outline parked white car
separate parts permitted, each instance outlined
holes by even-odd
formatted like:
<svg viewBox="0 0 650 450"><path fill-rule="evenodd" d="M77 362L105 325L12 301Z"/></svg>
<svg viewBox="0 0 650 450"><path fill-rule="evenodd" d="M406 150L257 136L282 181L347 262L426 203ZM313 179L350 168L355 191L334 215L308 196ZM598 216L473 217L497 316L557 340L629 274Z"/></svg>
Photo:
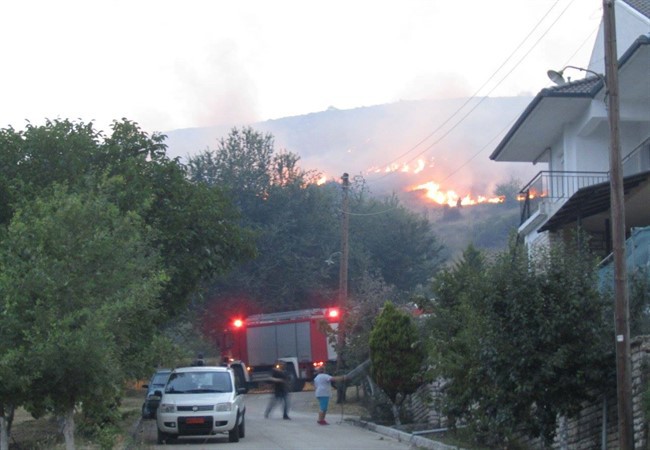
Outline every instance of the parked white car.
<svg viewBox="0 0 650 450"><path fill-rule="evenodd" d="M193 366L178 368L173 370L164 389L160 394L162 396L157 412L158 444L168 443L181 436L200 437L209 437L219 433L228 433L229 442L238 442L245 434L245 395L247 388L235 377L231 368L216 366Z"/></svg>

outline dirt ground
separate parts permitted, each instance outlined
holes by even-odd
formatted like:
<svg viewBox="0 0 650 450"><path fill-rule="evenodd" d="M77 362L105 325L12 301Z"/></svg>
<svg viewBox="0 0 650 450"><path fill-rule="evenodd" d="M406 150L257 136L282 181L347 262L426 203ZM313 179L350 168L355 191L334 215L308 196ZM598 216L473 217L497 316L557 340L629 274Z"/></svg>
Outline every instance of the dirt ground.
<svg viewBox="0 0 650 450"><path fill-rule="evenodd" d="M16 411L9 444L9 450L59 450L65 448L60 426L56 418L50 415L35 420L31 415L21 408ZM127 441L130 437L130 430L141 414L141 408L145 390L128 389L120 407L123 435L119 438L115 448L124 448ZM75 441L78 450L95 450L101 447L97 444L92 443L80 436L76 436Z"/></svg>

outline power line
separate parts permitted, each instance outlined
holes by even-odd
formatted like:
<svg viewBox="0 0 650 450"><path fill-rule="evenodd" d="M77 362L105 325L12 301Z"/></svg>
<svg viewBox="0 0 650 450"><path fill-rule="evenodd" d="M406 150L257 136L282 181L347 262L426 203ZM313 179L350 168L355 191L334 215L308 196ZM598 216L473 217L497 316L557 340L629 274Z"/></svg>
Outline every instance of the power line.
<svg viewBox="0 0 650 450"><path fill-rule="evenodd" d="M549 9L506 59L478 89L475 93L464 102L459 108L431 133L406 152L391 161L387 166L389 167L410 153L435 134L454 118L467 104L476 98L478 94L496 75L510 60L538 28L539 28L546 18L561 0L557 0ZM499 81L488 93L484 96L446 132L422 151L418 153L412 158L406 161L407 164L413 161L436 145L446 137L468 117L496 88L500 86L503 82L521 63L532 51L554 26L571 5L571 1L560 13L530 48L505 75ZM392 171L381 176L367 181L375 182L395 173Z"/></svg>
<svg viewBox="0 0 650 450"><path fill-rule="evenodd" d="M507 125L503 128L496 134L470 158L447 175L447 176L440 180L441 183L445 181L455 174L466 165L474 159L484 150L495 141L498 137L503 135L514 123L517 118L516 116L510 120ZM349 216L372 216L381 214L389 212L403 206L397 204L396 206L379 211L370 213L353 213L348 211Z"/></svg>
<svg viewBox="0 0 650 450"><path fill-rule="evenodd" d="M475 92L440 125L432 132L407 151L390 162L385 166L389 167L397 162L417 148L443 128L448 123L465 107L476 98L478 94L514 56L541 25L561 0L557 0L548 10L505 60ZM481 97L478 102L441 136L423 150L403 164L410 163L428 151L440 142L456 128L508 77L538 45L566 12L571 5L571 0L528 50L485 96ZM509 129L515 121L515 117L498 133L469 158L439 182L444 182L477 157L495 140ZM370 213L353 213L348 211L348 214L356 216L371 216L386 213L398 209L399 205L381 211ZM396 173L391 171L366 182L376 182ZM571 57L575 56L578 52L592 36L593 30L581 44Z"/></svg>
<svg viewBox="0 0 650 450"><path fill-rule="evenodd" d="M562 66L563 67L568 65L572 62L579 51L580 51L599 29L599 25L592 30L592 31L583 41L573 54L570 56ZM604 58L600 59L604 61Z"/></svg>

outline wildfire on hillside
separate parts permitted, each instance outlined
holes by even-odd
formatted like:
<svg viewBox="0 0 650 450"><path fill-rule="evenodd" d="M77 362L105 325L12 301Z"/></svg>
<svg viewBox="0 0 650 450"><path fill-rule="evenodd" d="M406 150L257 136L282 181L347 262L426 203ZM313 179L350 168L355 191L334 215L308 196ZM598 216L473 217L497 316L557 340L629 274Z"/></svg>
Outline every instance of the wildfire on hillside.
<svg viewBox="0 0 650 450"><path fill-rule="evenodd" d="M414 184L410 184L404 191L420 193L423 200L436 203L440 205L447 205L451 207L465 206L469 206L488 203L503 203L506 199L502 196L492 197L485 195L473 195L470 193L460 194L453 190L449 189L441 189L440 183L433 181L427 181ZM378 168L372 168L368 172L379 173L384 173L397 172L405 174L416 175L421 179L427 179L436 178L435 174L427 175L432 172L435 164L432 160L428 162L422 159L418 160L408 164L401 164L395 163L382 169Z"/></svg>
<svg viewBox="0 0 650 450"><path fill-rule="evenodd" d="M473 183L470 177L455 174L454 181L455 189L443 189L440 182L432 181L425 181L443 177L444 170L439 167L435 168L435 162L420 159L410 163L396 163L383 167L373 167L367 170L367 174L393 174L398 177L393 180L394 186L401 186L397 189L407 192L413 193L424 202L451 207L472 206L482 204L498 204L506 202L505 196L476 195L471 191L489 190L490 183ZM316 183L320 185L328 181L338 181L336 177L330 177L323 175Z"/></svg>
<svg viewBox="0 0 650 450"><path fill-rule="evenodd" d="M476 196L472 196L472 194L461 195L452 190L441 190L440 185L432 181L414 186L408 189L410 191L422 191L422 197L426 199L442 205L447 205L451 207L464 206L469 206L487 203L502 203L506 200L504 196L490 197L480 195Z"/></svg>

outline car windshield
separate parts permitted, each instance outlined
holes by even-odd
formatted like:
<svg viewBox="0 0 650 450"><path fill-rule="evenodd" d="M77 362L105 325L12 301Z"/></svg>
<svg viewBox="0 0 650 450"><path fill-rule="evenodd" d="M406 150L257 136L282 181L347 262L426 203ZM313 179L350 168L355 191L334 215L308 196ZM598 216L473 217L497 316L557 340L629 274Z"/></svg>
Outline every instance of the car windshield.
<svg viewBox="0 0 650 450"><path fill-rule="evenodd" d="M182 372L172 374L165 388L165 393L219 393L232 391L232 384L229 372Z"/></svg>

